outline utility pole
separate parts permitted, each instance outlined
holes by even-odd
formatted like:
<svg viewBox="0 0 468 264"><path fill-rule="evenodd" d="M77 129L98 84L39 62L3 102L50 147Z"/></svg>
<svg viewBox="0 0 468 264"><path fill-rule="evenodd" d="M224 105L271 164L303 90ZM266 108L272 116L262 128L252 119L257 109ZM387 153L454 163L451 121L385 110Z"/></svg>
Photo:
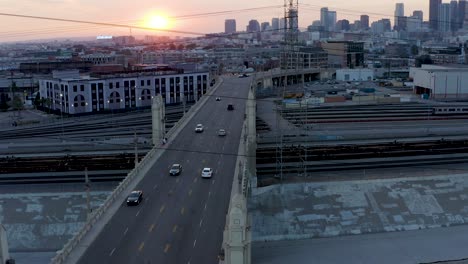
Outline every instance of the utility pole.
<svg viewBox="0 0 468 264"><path fill-rule="evenodd" d="M138 145L137 147L138 141L136 131L135 129L134 134L134 139L135 155L135 168L138 164Z"/></svg>
<svg viewBox="0 0 468 264"><path fill-rule="evenodd" d="M185 115L186 111L186 105L185 94L185 90L182 94L182 98L183 110L183 115Z"/></svg>
<svg viewBox="0 0 468 264"><path fill-rule="evenodd" d="M88 171L86 166L85 168L85 179L86 197L87 215L87 219L89 219L91 215L90 195L90 185L88 175Z"/></svg>

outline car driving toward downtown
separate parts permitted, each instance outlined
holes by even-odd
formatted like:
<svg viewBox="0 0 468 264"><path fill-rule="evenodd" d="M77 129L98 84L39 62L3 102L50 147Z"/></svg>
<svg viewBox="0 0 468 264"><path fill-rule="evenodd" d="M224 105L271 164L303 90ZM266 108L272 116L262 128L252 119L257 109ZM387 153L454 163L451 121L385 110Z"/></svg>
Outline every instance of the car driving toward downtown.
<svg viewBox="0 0 468 264"><path fill-rule="evenodd" d="M170 175L173 176L180 175L180 174L182 171L182 166L179 164L173 164L169 172Z"/></svg>
<svg viewBox="0 0 468 264"><path fill-rule="evenodd" d="M135 190L134 192L133 190L127 198L126 203L128 206L133 205L139 205L143 198L143 192L140 190Z"/></svg>
<svg viewBox="0 0 468 264"><path fill-rule="evenodd" d="M213 173L213 170L210 168L203 168L201 175L202 178L211 178Z"/></svg>

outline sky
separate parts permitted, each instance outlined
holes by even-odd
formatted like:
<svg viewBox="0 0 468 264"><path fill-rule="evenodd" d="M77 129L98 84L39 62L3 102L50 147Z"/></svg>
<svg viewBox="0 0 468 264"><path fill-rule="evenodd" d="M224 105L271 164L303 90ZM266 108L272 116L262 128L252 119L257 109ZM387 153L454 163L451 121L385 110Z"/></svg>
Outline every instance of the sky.
<svg viewBox="0 0 468 264"><path fill-rule="evenodd" d="M128 25L135 25L144 26L142 21L152 13L156 13L171 17L180 17L169 22L171 29L175 30L192 32L196 34L224 32L224 19L237 19L237 30L244 30L250 19L256 19L260 22L271 21L271 17L282 17L284 13L283 8L283 0L238 0L234 1L222 0L174 0L166 1L144 0L0 0L0 13L58 18L99 22L107 22ZM12 17L0 15L0 42L55 38L67 38L104 35L130 35L130 29L110 27ZM410 0L402 1L380 0L351 0L347 1L339 0L301 0L299 4L299 26L304 29L315 20L319 20L319 11L321 7L327 7L331 10L337 11L337 19L357 20L361 14L367 13L372 21L385 17L389 18L393 17L396 2L401 2L405 4L405 15L411 14L413 10L424 10L424 20L428 20L428 12L429 0ZM161 32L132 29L132 35L168 35L167 33ZM223 12L220 14L193 16L213 12ZM261 8L253 10L244 9ZM180 16L189 16L184 18Z"/></svg>

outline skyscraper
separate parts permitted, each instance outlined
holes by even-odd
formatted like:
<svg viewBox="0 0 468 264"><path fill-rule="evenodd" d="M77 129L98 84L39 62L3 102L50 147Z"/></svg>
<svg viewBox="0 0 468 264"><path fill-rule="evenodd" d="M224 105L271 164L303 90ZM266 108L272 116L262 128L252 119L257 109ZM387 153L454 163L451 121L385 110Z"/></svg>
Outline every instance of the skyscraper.
<svg viewBox="0 0 468 264"><path fill-rule="evenodd" d="M268 22L262 22L261 25L261 31L265 31L270 29L270 23Z"/></svg>
<svg viewBox="0 0 468 264"><path fill-rule="evenodd" d="M464 25L464 23L467 5L466 4L466 0L459 0L458 5L458 22L457 22L459 30L460 29L462 29Z"/></svg>
<svg viewBox="0 0 468 264"><path fill-rule="evenodd" d="M361 15L360 18L361 23L361 27L364 31L365 30L369 29L369 16L367 15Z"/></svg>
<svg viewBox="0 0 468 264"><path fill-rule="evenodd" d="M415 10L414 12L413 10L413 17L415 17L421 20L422 22L423 18L423 11L419 10Z"/></svg>
<svg viewBox="0 0 468 264"><path fill-rule="evenodd" d="M399 21L399 17L403 17L404 15L404 4L402 3L396 3L394 17L394 25L395 29L398 29L399 25L398 23Z"/></svg>
<svg viewBox="0 0 468 264"><path fill-rule="evenodd" d="M442 0L429 0L429 20L430 28L434 30L438 30L439 28L439 8L442 2Z"/></svg>
<svg viewBox="0 0 468 264"><path fill-rule="evenodd" d="M247 32L259 32L260 30L260 25L258 21L256 20L250 20L248 25L247 28Z"/></svg>
<svg viewBox="0 0 468 264"><path fill-rule="evenodd" d="M328 14L328 26L327 30L330 31L335 31L335 28L337 19L337 15L336 11L329 11Z"/></svg>
<svg viewBox="0 0 468 264"><path fill-rule="evenodd" d="M459 27L458 26L458 4L457 0L452 0L450 3L450 23L451 31L453 32L457 31Z"/></svg>
<svg viewBox="0 0 468 264"><path fill-rule="evenodd" d="M448 3L444 3L440 5L438 17L438 27L439 31L444 32L449 32L451 29L451 11L450 4Z"/></svg>
<svg viewBox="0 0 468 264"><path fill-rule="evenodd" d="M273 31L277 31L280 27L279 26L279 18L272 18L272 23L271 21L272 29Z"/></svg>
<svg viewBox="0 0 468 264"><path fill-rule="evenodd" d="M226 34L235 33L236 31L236 20L234 19L226 19L225 22L225 32Z"/></svg>
<svg viewBox="0 0 468 264"><path fill-rule="evenodd" d="M320 18L321 24L325 30L328 30L329 26L328 12L328 8L326 7L322 8L321 7L320 14Z"/></svg>

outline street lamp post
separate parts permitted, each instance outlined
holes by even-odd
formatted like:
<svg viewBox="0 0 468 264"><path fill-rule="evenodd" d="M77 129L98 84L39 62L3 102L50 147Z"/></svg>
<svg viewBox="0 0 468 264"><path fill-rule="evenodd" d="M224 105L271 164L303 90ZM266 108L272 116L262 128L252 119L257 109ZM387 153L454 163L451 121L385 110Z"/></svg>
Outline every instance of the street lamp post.
<svg viewBox="0 0 468 264"><path fill-rule="evenodd" d="M63 110L64 106L63 101L63 94L60 94L61 99L60 102L60 106L61 122L61 127L62 133L61 138L62 136L62 142L64 139L64 132L63 115Z"/></svg>

